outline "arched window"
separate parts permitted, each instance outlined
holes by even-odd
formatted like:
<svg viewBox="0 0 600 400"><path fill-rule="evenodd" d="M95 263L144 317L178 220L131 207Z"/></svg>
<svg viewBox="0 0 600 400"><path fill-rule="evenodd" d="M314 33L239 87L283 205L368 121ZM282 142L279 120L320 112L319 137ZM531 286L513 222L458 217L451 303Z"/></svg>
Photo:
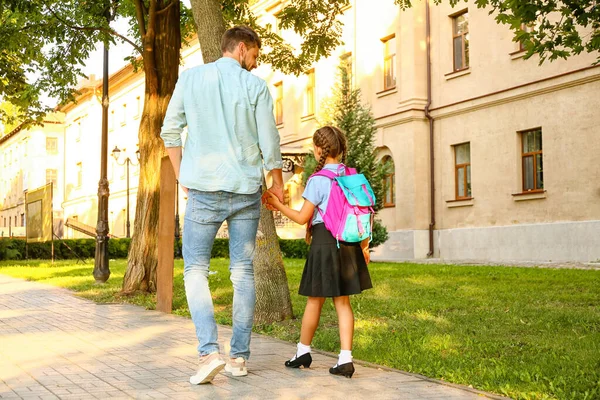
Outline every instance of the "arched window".
<svg viewBox="0 0 600 400"><path fill-rule="evenodd" d="M395 178L395 169L394 162L391 156L385 156L382 160L386 173L383 184L384 188L384 197L383 202L384 207L395 207L395 184L394 186Z"/></svg>

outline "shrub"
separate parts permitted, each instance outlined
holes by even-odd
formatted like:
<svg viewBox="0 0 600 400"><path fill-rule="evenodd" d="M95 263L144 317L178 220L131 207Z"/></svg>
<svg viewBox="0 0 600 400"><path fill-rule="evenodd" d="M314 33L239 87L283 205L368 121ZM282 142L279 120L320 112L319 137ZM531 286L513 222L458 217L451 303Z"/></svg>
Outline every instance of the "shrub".
<svg viewBox="0 0 600 400"><path fill-rule="evenodd" d="M41 259L52 259L52 242L31 243L27 244L24 239L0 239L0 260ZM94 259L96 240L91 238L89 239L66 239L54 241L54 259ZM308 246L303 239L279 239L282 256L286 258L306 258L308 251ZM127 258L131 240L127 238L113 238L108 241L109 258ZM214 242L211 258L229 258L229 239L216 238ZM181 238L174 242L174 257L181 257Z"/></svg>

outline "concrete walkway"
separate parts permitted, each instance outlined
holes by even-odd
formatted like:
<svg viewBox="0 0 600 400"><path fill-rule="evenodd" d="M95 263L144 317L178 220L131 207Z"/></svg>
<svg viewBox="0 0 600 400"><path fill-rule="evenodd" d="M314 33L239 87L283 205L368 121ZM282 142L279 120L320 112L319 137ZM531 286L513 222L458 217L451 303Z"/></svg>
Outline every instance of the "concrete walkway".
<svg viewBox="0 0 600 400"><path fill-rule="evenodd" d="M38 283L28 282L0 275L0 399L130 399L337 399L461 399L501 398L458 387L454 387L399 371L358 365L353 379L331 376L327 369L337 361L329 355L315 354L311 369L290 370L282 364L295 350L295 345L260 335L253 335L248 377L234 378L222 371L210 384L194 386L187 382L196 367L194 326L189 319L128 305L100 305L76 297L69 291ZM219 336L222 350L229 341L231 330L227 327L219 327Z"/></svg>

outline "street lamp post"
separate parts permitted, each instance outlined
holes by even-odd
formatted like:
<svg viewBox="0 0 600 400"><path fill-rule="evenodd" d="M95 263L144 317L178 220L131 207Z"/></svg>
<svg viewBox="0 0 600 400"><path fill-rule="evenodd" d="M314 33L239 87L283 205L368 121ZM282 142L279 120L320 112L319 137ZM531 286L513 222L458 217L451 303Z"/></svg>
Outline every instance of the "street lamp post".
<svg viewBox="0 0 600 400"><path fill-rule="evenodd" d="M109 185L107 177L108 129L109 88L108 83L109 74L108 55L108 43L105 42L103 53L103 74L102 105L101 147L101 160L100 179L98 185L98 214L96 230L96 238L95 261L93 275L97 283L105 283L108 279L110 275L110 270L108 264L108 209ZM113 18L110 5L107 5L105 12L106 18L109 24Z"/></svg>
<svg viewBox="0 0 600 400"><path fill-rule="evenodd" d="M137 163L133 162L131 158L127 156L123 162L119 162L119 158L121 151L116 145L112 152L112 155L118 165L126 165L126 204L126 219L127 217L126 226L126 237L130 239L130 224L129 191L130 187L129 178L129 168L130 164L135 166L139 165L140 153L139 148L136 152Z"/></svg>

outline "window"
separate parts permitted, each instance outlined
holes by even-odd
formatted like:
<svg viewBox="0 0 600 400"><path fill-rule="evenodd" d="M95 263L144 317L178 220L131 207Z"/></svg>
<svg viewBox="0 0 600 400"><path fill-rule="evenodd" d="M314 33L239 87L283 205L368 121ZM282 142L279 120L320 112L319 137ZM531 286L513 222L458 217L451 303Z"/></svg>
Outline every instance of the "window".
<svg viewBox="0 0 600 400"><path fill-rule="evenodd" d="M341 68L344 70L345 74L344 74L346 78L348 85L349 88L352 88L353 84L353 66L352 53L350 52L341 56Z"/></svg>
<svg viewBox="0 0 600 400"><path fill-rule="evenodd" d="M383 183L384 189L384 207L391 207L395 206L395 187L394 183L395 179L395 168L393 160L391 156L385 156L382 161L384 168L386 172Z"/></svg>
<svg viewBox="0 0 600 400"><path fill-rule="evenodd" d="M468 10L458 15L452 17L453 23L453 65L454 71L457 71L465 69L469 67L469 43L468 20Z"/></svg>
<svg viewBox="0 0 600 400"><path fill-rule="evenodd" d="M284 83L280 82L276 84L275 85L276 94L275 101L275 116L276 124L279 125L283 124L283 84Z"/></svg>
<svg viewBox="0 0 600 400"><path fill-rule="evenodd" d="M46 183L52 183L54 188L58 187L57 186L57 169L46 169Z"/></svg>
<svg viewBox="0 0 600 400"><path fill-rule="evenodd" d="M466 199L472 198L471 183L470 146L470 143L459 144L454 146L455 160L455 200Z"/></svg>
<svg viewBox="0 0 600 400"><path fill-rule="evenodd" d="M136 113L134 117L134 118L138 118L141 114L142 110L142 103L141 98L142 97L138 96L136 98Z"/></svg>
<svg viewBox="0 0 600 400"><path fill-rule="evenodd" d="M80 140L82 136L83 128L83 118L80 118L77 122L77 126L76 141L80 141Z"/></svg>
<svg viewBox="0 0 600 400"><path fill-rule="evenodd" d="M526 49L526 43L532 39L528 38L522 38L519 42L519 51L525 51ZM525 23L521 24L521 30L522 30L527 33L531 33L533 30L534 26L533 25L523 24Z"/></svg>
<svg viewBox="0 0 600 400"><path fill-rule="evenodd" d="M384 76L384 90L392 89L396 87L396 44L395 35L390 37L382 40L384 44L384 64L383 68Z"/></svg>
<svg viewBox="0 0 600 400"><path fill-rule="evenodd" d="M121 126L124 126L126 123L127 117L127 113L126 104L123 104L122 109L122 115L121 122Z"/></svg>
<svg viewBox="0 0 600 400"><path fill-rule="evenodd" d="M109 128L111 131L114 130L115 126L115 112L113 109L111 112L109 124Z"/></svg>
<svg viewBox="0 0 600 400"><path fill-rule="evenodd" d="M25 226L25 215L23 212L21 215L21 226Z"/></svg>
<svg viewBox="0 0 600 400"><path fill-rule="evenodd" d="M58 138L54 137L47 137L46 140L46 149L47 153L51 154L55 154L58 153Z"/></svg>
<svg viewBox="0 0 600 400"><path fill-rule="evenodd" d="M80 162L76 164L77 176L77 187L80 187L82 184L82 163Z"/></svg>
<svg viewBox="0 0 600 400"><path fill-rule="evenodd" d="M305 103L304 116L310 116L314 115L315 111L315 75L314 68L306 73L307 79L307 83L305 91Z"/></svg>
<svg viewBox="0 0 600 400"><path fill-rule="evenodd" d="M541 127L537 129L521 132L522 148L522 172L523 192L537 191L541 191L544 189L543 180L543 164L542 141L542 132Z"/></svg>

